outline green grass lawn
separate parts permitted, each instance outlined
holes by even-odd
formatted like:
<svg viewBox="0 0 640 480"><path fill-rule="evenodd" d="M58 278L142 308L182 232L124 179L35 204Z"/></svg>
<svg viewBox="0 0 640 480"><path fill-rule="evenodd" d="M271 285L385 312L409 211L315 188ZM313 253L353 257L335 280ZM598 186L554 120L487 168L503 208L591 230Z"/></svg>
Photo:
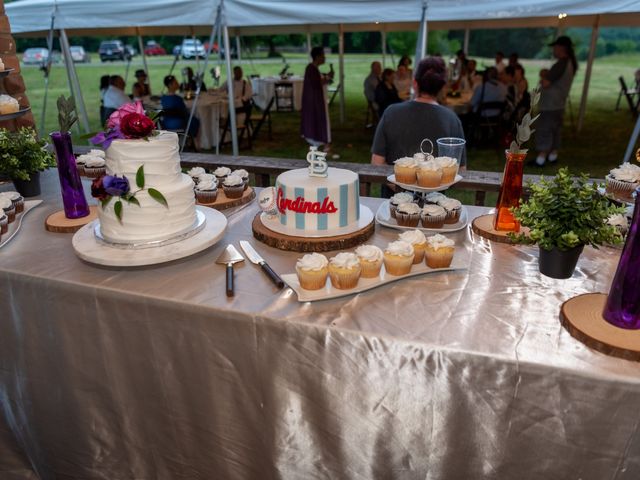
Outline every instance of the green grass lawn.
<svg viewBox="0 0 640 480"><path fill-rule="evenodd" d="M579 134L572 126L569 109L565 117L564 142L559 165L541 168L527 167L527 173L553 174L560 166L567 165L577 172L585 172L594 177L602 177L614 166L621 162L634 122L624 102L619 112L614 111L619 88L617 77L622 74L629 80L640 65L640 54L611 56L595 60L584 128ZM381 59L379 55L350 54L345 57L346 122L339 124L339 108L337 100L331 108L331 117L334 151L340 154L342 161L369 162L373 131L364 128L366 105L362 92L362 83L369 70L370 61ZM304 158L308 147L299 136L299 113L275 113L273 117L274 125L273 140L269 141L261 134L252 151L243 151L244 154L286 158ZM125 63L100 63L95 54L93 64L76 65L93 131L99 129L99 77L105 74L125 74ZM57 130L55 100L61 94L68 95L67 77L64 65L57 65L52 69L45 132ZM23 74L36 119L39 127L44 93L44 76L36 67L24 67ZM469 149L469 169L479 170L501 171L504 163L504 153L490 149ZM162 92L162 79L169 71L173 57L155 57L148 60L153 93ZM242 63L246 74L275 75L282 69L282 60L244 59ZM573 85L571 96L571 110L576 123L586 66L583 61ZM551 61L531 61L523 60L530 84L536 84L539 68L551 66ZM304 54L287 54L287 61L295 74L303 74L307 60ZM130 90L134 70L142 66L142 58L136 57L130 66L127 90ZM181 68L187 64L195 68L196 61L180 61L174 72L179 77ZM331 62L338 71L338 55L328 55L326 70ZM208 74L204 82L211 85L211 78Z"/></svg>

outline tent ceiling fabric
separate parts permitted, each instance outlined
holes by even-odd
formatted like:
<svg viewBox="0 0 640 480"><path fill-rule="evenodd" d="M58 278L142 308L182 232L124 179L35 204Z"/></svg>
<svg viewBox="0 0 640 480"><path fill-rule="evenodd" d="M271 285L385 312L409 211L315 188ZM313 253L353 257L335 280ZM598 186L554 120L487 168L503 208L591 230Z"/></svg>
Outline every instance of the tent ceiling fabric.
<svg viewBox="0 0 640 480"><path fill-rule="evenodd" d="M14 34L40 34L49 30L51 13L56 5L56 28L63 28L72 35L87 35L92 33L130 35L137 34L137 26L143 35L166 34L208 34L214 21L218 2L213 0L109 0L20 0L4 5ZM337 24L343 24L345 31L404 30L416 30L423 6L420 0L224 0L225 16L232 35L241 34L327 32L337 31ZM558 26L558 14L565 13L569 16L563 20L563 26L591 26L596 15L600 15L600 25L637 25L640 21L640 0L540 0L533 2L518 0L429 0L427 18L431 29L495 28L551 26Z"/></svg>

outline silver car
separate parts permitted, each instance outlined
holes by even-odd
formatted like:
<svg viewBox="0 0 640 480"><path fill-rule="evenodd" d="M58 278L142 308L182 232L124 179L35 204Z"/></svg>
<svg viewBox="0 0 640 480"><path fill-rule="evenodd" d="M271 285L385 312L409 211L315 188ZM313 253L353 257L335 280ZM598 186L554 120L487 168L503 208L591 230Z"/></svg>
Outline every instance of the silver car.
<svg viewBox="0 0 640 480"><path fill-rule="evenodd" d="M49 53L47 48L29 48L25 50L22 61L26 65L46 65Z"/></svg>
<svg viewBox="0 0 640 480"><path fill-rule="evenodd" d="M181 54L183 59L189 59L197 57L205 57L205 50L203 45L200 40L186 39L182 43L181 50Z"/></svg>
<svg viewBox="0 0 640 480"><path fill-rule="evenodd" d="M82 46L71 46L70 48L71 56L75 64L76 63L89 63L91 60L90 55L85 50Z"/></svg>

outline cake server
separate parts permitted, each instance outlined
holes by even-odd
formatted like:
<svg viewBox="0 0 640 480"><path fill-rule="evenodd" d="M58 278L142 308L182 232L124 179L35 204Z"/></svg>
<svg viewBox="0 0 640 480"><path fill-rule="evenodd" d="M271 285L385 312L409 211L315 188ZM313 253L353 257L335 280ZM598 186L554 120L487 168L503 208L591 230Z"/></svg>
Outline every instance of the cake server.
<svg viewBox="0 0 640 480"><path fill-rule="evenodd" d="M234 269L233 264L244 261L244 258L232 244L229 244L221 254L216 261L217 264L226 264L226 295L230 297L234 296Z"/></svg>
<svg viewBox="0 0 640 480"><path fill-rule="evenodd" d="M239 242L242 249L251 262L260 266L264 272L268 275L272 282L279 288L284 288L284 282L280 277L266 262L257 252L252 246L249 242L243 240Z"/></svg>

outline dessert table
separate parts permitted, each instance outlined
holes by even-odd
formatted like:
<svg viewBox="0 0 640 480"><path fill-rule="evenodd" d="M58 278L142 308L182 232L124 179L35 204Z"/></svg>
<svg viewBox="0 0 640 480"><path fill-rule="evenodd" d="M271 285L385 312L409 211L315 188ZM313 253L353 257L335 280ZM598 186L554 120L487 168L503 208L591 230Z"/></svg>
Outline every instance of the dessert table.
<svg viewBox="0 0 640 480"><path fill-rule="evenodd" d="M293 85L293 91L294 111L301 111L303 81L303 77L294 76L287 79L283 80L278 77L252 78L251 81L254 94L254 101L259 108L263 110L267 107L268 103L275 94L275 83L289 83Z"/></svg>
<svg viewBox="0 0 640 480"><path fill-rule="evenodd" d="M469 269L414 277L347 298L300 304L290 289L277 290L260 268L246 261L236 265L236 297L225 297L225 267L214 263L225 244L248 240L278 273L292 273L298 254L276 250L253 241L250 224L258 210L256 202L229 215L229 231L219 244L190 258L156 266L130 269L101 268L80 261L71 250L71 235L46 232L42 222L61 206L55 170L43 175L43 204L26 216L21 233L0 250L0 478L81 479L425 479L636 479L640 477L640 364L599 354L572 338L558 323L560 303L580 293L607 291L621 250L585 248L574 277L557 281L538 274L536 248L490 243L465 230L449 236L457 241L457 254L470 256ZM383 247L397 232L377 225L372 242ZM382 200L364 197L363 203L375 211ZM479 207L466 207L471 218L488 211Z"/></svg>

